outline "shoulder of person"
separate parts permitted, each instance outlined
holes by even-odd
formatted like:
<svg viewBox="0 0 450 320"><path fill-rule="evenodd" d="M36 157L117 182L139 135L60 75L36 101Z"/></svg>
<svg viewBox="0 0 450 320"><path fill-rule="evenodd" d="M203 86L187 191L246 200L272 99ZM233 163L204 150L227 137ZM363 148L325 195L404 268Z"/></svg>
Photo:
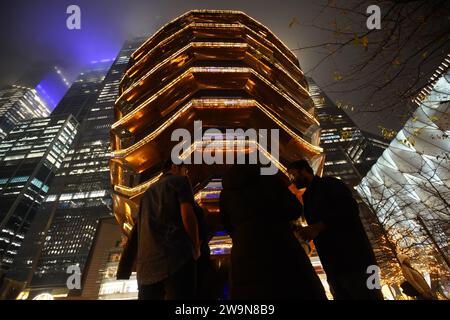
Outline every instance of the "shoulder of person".
<svg viewBox="0 0 450 320"><path fill-rule="evenodd" d="M165 179L161 180L164 184L165 183L172 185L181 185L188 184L189 182L188 178L184 176L172 175L167 175L162 177Z"/></svg>
<svg viewBox="0 0 450 320"><path fill-rule="evenodd" d="M149 186L144 192L141 197L141 199L145 197L149 197L153 193L161 186L161 183L166 183L161 179L163 178L160 178L154 183Z"/></svg>

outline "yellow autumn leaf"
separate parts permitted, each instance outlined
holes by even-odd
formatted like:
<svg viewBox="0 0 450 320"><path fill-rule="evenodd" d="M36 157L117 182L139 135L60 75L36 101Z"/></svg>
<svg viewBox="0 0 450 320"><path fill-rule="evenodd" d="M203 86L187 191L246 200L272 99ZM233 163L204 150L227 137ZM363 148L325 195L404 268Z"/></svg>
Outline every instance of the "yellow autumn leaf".
<svg viewBox="0 0 450 320"><path fill-rule="evenodd" d="M363 46L366 47L367 47L369 42L368 37L366 34L362 39L361 41Z"/></svg>
<svg viewBox="0 0 450 320"><path fill-rule="evenodd" d="M389 129L382 126L378 126L381 130L381 135L387 139L393 139L396 135L397 134L395 130Z"/></svg>
<svg viewBox="0 0 450 320"><path fill-rule="evenodd" d="M360 42L360 40L357 34L355 34L354 43L354 45L358 46Z"/></svg>
<svg viewBox="0 0 450 320"><path fill-rule="evenodd" d="M334 76L333 77L335 81L339 81L342 80L342 76L337 72L334 72Z"/></svg>

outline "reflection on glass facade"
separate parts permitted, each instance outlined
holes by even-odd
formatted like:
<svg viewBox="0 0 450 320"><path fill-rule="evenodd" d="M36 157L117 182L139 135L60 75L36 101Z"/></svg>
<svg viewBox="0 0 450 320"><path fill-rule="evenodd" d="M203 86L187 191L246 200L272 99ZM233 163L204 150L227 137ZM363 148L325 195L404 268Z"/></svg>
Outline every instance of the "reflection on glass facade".
<svg viewBox="0 0 450 320"><path fill-rule="evenodd" d="M78 130L78 122L70 115L35 119L20 122L0 144L0 265L2 270L7 270L14 261L30 228L31 223L35 220L37 210L48 193L50 184L55 174L61 166L64 158L68 152Z"/></svg>
<svg viewBox="0 0 450 320"><path fill-rule="evenodd" d="M0 90L0 141L6 136L8 132L14 128L20 121L33 119L34 118L40 118L48 116L50 112L45 102L40 97L34 89L13 85Z"/></svg>

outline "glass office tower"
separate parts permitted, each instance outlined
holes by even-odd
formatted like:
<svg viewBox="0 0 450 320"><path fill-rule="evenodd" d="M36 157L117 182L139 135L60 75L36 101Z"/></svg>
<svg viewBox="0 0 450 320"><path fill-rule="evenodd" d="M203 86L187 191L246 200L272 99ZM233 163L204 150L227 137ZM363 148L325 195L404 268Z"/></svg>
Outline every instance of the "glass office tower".
<svg viewBox="0 0 450 320"><path fill-rule="evenodd" d="M323 175L337 177L344 181L349 187L353 187L360 181L360 177L359 173L356 169L346 151L349 142L358 140L363 138L361 132L356 125L345 112L334 103L311 78L308 78L310 93L316 107L317 117L320 123L321 129L320 143L324 150L325 160Z"/></svg>
<svg viewBox="0 0 450 320"><path fill-rule="evenodd" d="M361 130L362 137L357 140L354 140L349 143L345 149L347 154L362 177L367 174L367 173L388 146L390 141L381 136L376 135L366 131Z"/></svg>
<svg viewBox="0 0 450 320"><path fill-rule="evenodd" d="M49 190L49 186L55 174L60 167L78 130L78 123L73 116L57 116L23 121L13 129L0 144L0 269L7 270L13 264L32 223L35 219L37 211Z"/></svg>
<svg viewBox="0 0 450 320"><path fill-rule="evenodd" d="M96 100L100 92L102 83L112 61L100 63L92 64L82 72L52 113L52 117L70 117L81 120L83 116ZM51 215L45 207L41 205L39 213L39 218L31 225L31 229L24 241L22 248L18 253L17 258L7 275L8 278L17 281L30 283L32 272L36 265L36 261L35 257L40 248L39 241L43 236L49 222ZM60 180L59 176L54 180L55 186L49 185L49 192L62 187L58 182ZM66 155L73 151L73 144L80 139L80 131L68 147L69 149ZM64 156L57 173L61 172L66 165L66 157Z"/></svg>
<svg viewBox="0 0 450 320"><path fill-rule="evenodd" d="M6 137L7 133L13 129L20 121L49 116L50 113L49 109L43 99L38 94L35 89L13 85L4 88L0 90L0 141Z"/></svg>

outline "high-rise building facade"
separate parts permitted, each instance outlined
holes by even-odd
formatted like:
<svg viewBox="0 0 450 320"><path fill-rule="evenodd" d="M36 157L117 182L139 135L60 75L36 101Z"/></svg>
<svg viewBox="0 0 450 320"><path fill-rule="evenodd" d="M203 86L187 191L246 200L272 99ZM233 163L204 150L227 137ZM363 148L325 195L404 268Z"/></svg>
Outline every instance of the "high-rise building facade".
<svg viewBox="0 0 450 320"><path fill-rule="evenodd" d="M390 141L385 138L381 136L376 135L366 131L361 131L362 137L357 140L350 141L346 147L345 146L345 151L361 176L367 175L366 174L388 146Z"/></svg>
<svg viewBox="0 0 450 320"><path fill-rule="evenodd" d="M7 87L0 90L0 142L20 121L38 118L47 117L50 113L50 111L46 104L37 93L35 89L13 85L8 87Z"/></svg>
<svg viewBox="0 0 450 320"><path fill-rule="evenodd" d="M315 105L318 119L321 127L320 144L324 150L325 159L323 175L336 177L342 180L350 187L357 185L360 180L360 175L346 151L349 143L364 138L360 130L345 112L335 104L311 78L308 78L310 93Z"/></svg>
<svg viewBox="0 0 450 320"><path fill-rule="evenodd" d="M26 70L19 78L16 82L26 87L34 88L38 94L48 107L50 111L54 110L69 88L70 86L71 79L66 77L64 69L66 65L60 61L56 60L48 60L44 61L38 61L28 66Z"/></svg>
<svg viewBox="0 0 450 320"><path fill-rule="evenodd" d="M92 64L82 72L52 113L52 117L68 117L68 116L82 120L82 115L86 114L88 109L92 107L98 97L102 83L107 72L111 62L104 62L100 64ZM40 251L40 245L44 238L45 231L49 223L52 216L50 211L46 209L46 202L44 202L39 209L39 219L36 219L32 225L27 237L24 240L23 246L18 253L17 258L8 273L7 277L16 281L30 283L33 271L37 262L35 257ZM59 173L67 167L67 158L65 157L59 166L58 175L53 181L54 184L49 185L50 189L49 192L53 193L64 184L64 181L60 182L61 180ZM70 145L68 145L69 149L66 155L73 154L73 144L80 139L81 131L79 130L77 135Z"/></svg>
<svg viewBox="0 0 450 320"><path fill-rule="evenodd" d="M43 201L49 190L49 186L55 174L60 167L78 130L78 122L70 115L34 119L20 122L0 144L0 266L2 270L8 270L15 260L32 223L35 219L38 208Z"/></svg>
<svg viewBox="0 0 450 320"><path fill-rule="evenodd" d="M22 261L31 260L30 265L17 266L17 277L26 282L31 290L31 296L41 290L61 290L65 296L68 291L66 284L68 266L75 265L83 272L96 231L98 220L103 217L112 216L109 168L110 151L109 131L114 119L114 103L119 91L119 84L127 66L130 55L143 41L139 39L125 43L114 62L110 61L92 65L72 86L52 114L73 114L80 122L80 132L63 162L38 213L43 217L39 222L33 225L32 237L27 240L27 252L23 252Z"/></svg>
<svg viewBox="0 0 450 320"><path fill-rule="evenodd" d="M323 175L336 177L342 180L350 187L356 186L382 153L389 146L389 141L383 137L360 129L346 113L343 109L338 107L314 81L312 78L308 78L310 93L316 107L317 117L319 120L321 128L320 144L324 150L325 160Z"/></svg>
<svg viewBox="0 0 450 320"><path fill-rule="evenodd" d="M113 61L105 60L106 61L92 63L82 72L71 86L55 109L51 113L52 115L71 114L81 123L85 118L87 114L96 102L103 85L103 82L108 71Z"/></svg>
<svg viewBox="0 0 450 320"><path fill-rule="evenodd" d="M440 65L427 85L415 100L419 106L358 186L357 189L361 196L377 215L397 252L409 256L423 273L427 273L433 277L446 278L447 293L450 286L448 280L450 272L449 240L449 230L450 168L449 161L450 139L450 55L447 55L445 61Z"/></svg>

